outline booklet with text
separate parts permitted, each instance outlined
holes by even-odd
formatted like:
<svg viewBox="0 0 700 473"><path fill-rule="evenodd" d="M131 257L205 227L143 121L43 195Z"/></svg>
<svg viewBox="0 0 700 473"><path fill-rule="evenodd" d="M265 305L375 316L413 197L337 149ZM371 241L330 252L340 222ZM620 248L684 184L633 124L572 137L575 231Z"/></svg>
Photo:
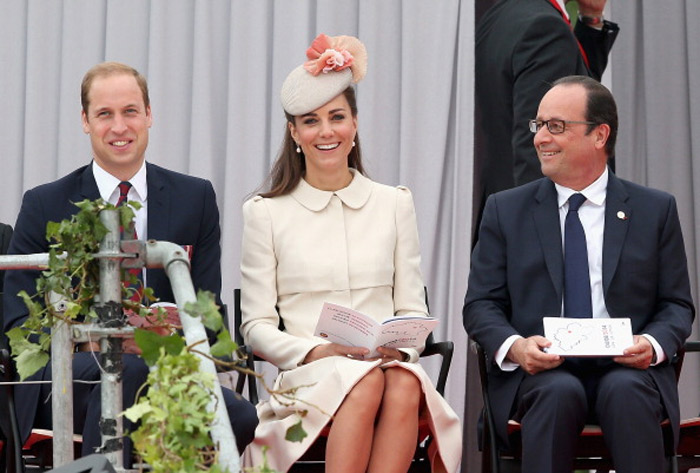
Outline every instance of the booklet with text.
<svg viewBox="0 0 700 473"><path fill-rule="evenodd" d="M437 318L418 316L395 316L379 322L366 315L351 309L331 303L324 303L314 335L335 343L351 346L369 348L370 352L367 358L380 356L376 348L382 346L392 348L416 348L424 345L426 338L439 322Z"/></svg>
<svg viewBox="0 0 700 473"><path fill-rule="evenodd" d="M565 356L600 357L605 356L618 356L623 355L623 351L634 344L630 318L581 318L543 317L545 337L552 342L552 346L548 347L547 352Z"/></svg>

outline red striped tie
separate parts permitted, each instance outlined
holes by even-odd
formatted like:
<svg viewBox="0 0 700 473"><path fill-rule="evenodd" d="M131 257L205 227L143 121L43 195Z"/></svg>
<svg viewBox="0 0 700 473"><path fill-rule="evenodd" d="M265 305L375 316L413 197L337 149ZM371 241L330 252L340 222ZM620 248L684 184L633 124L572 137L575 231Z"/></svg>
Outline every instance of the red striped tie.
<svg viewBox="0 0 700 473"><path fill-rule="evenodd" d="M135 276L139 283L133 283L130 281L130 277L124 281L125 286L132 288L134 290L132 296L129 298L134 302L140 302L142 298L142 272L141 268L130 268L126 270L125 278L130 275ZM117 207L121 206L126 204L129 191L133 185L127 181L123 181L118 184L120 194L117 203ZM123 239L138 239L134 222L133 220L127 229L120 228Z"/></svg>

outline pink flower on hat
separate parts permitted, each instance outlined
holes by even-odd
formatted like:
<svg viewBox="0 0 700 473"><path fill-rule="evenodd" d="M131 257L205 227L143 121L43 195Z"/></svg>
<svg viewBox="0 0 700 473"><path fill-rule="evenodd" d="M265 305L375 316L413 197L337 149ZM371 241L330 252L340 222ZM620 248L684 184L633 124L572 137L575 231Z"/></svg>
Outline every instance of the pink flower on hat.
<svg viewBox="0 0 700 473"><path fill-rule="evenodd" d="M327 73L331 71L341 71L350 67L353 74L353 82L356 83L364 77L366 70L366 50L360 41L353 37L347 36L329 37L324 34L319 34L312 43L306 52L309 61L304 64L304 68L315 77L322 72ZM359 59L360 64L356 64Z"/></svg>

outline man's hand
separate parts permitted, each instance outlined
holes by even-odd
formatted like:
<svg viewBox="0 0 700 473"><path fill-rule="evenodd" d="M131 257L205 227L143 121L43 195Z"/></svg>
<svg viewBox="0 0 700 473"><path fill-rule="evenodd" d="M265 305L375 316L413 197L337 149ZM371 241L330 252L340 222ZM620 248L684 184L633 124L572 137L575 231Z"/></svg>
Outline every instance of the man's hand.
<svg viewBox="0 0 700 473"><path fill-rule="evenodd" d="M537 335L526 338L521 338L515 341L506 355L508 359L516 363L524 370L531 375L543 371L555 368L562 364L564 359L558 355L545 353L543 349L551 346L551 342L542 336Z"/></svg>
<svg viewBox="0 0 700 473"><path fill-rule="evenodd" d="M643 370L649 367L653 358L654 352L653 347L647 338L639 335L633 335L634 345L624 350L624 355L612 358L614 361L622 365L629 367Z"/></svg>
<svg viewBox="0 0 700 473"><path fill-rule="evenodd" d="M606 0L578 0L578 7L580 15L591 16L599 16L603 15L603 11L605 7Z"/></svg>
<svg viewBox="0 0 700 473"><path fill-rule="evenodd" d="M368 348L353 347L332 343L326 343L314 347L306 356L303 363L306 364L328 356L345 356L350 358L362 360L369 352Z"/></svg>

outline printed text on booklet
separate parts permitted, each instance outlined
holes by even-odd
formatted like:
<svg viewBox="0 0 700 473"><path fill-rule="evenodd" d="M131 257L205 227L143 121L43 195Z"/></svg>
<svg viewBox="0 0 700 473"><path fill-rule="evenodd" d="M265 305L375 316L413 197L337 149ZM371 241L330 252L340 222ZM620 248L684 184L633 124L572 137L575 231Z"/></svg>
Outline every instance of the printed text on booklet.
<svg viewBox="0 0 700 473"><path fill-rule="evenodd" d="M331 303L324 303L322 310L314 335L332 342L348 346L363 347L371 349L367 358L372 358L380 356L376 348L382 346L393 348L417 348L423 346L427 337L439 322L437 318L418 316L401 316L391 317L381 322L377 321L366 315L351 309Z"/></svg>

